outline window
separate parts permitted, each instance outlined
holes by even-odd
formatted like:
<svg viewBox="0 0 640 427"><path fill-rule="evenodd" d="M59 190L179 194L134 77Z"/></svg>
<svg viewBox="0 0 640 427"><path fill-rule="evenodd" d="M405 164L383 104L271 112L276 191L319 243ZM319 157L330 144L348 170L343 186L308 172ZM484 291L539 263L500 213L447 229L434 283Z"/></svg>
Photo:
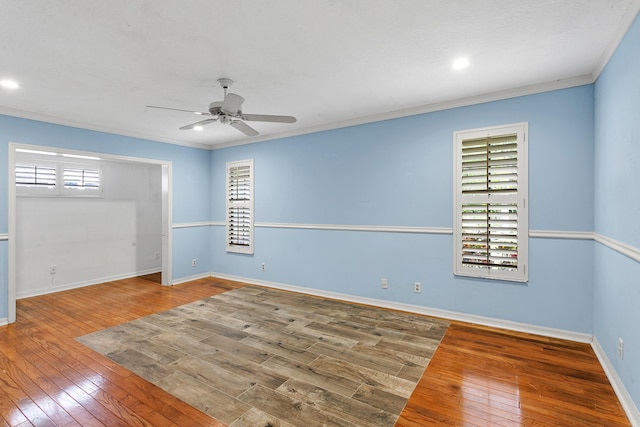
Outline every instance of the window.
<svg viewBox="0 0 640 427"><path fill-rule="evenodd" d="M226 242L227 252L234 252L248 254L253 254L253 174L254 164L253 160L244 160L246 161L231 162L227 163L226 172Z"/></svg>
<svg viewBox="0 0 640 427"><path fill-rule="evenodd" d="M56 185L56 168L42 165L32 164L16 164L16 185L20 187L37 187L54 188Z"/></svg>
<svg viewBox="0 0 640 427"><path fill-rule="evenodd" d="M72 167L66 168L65 166L63 173L64 188L87 189L96 189L100 187L100 174L98 169L85 169L81 167Z"/></svg>
<svg viewBox="0 0 640 427"><path fill-rule="evenodd" d="M455 157L454 184L454 274L459 275L526 282L528 278L526 266L528 262L528 215L526 203L528 195L527 170L527 123L496 127L454 132Z"/></svg>
<svg viewBox="0 0 640 427"><path fill-rule="evenodd" d="M16 190L18 196L85 197L102 197L102 172L99 164L79 164L50 159L42 159L30 156L21 156L16 160L15 175Z"/></svg>

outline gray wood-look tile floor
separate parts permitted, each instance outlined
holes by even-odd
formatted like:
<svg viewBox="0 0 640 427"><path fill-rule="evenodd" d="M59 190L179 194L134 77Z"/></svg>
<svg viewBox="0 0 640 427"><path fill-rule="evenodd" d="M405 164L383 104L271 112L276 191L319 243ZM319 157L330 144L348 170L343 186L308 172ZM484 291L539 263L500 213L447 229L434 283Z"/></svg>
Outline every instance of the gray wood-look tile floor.
<svg viewBox="0 0 640 427"><path fill-rule="evenodd" d="M77 338L84 344L220 421L232 426L393 426L429 362L449 324L444 320L255 286L247 286Z"/></svg>

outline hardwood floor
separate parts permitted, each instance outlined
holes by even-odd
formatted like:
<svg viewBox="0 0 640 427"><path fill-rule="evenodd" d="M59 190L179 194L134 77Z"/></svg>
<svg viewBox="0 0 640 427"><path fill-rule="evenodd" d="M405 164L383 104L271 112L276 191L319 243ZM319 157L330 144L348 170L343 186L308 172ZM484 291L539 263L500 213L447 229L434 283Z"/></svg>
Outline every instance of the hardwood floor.
<svg viewBox="0 0 640 427"><path fill-rule="evenodd" d="M106 358L75 341L76 337L243 286L238 283L216 279L204 279L172 287L163 287L146 279L129 279L59 293L19 300L17 310L18 322L0 328L0 425L23 426L130 426L141 425L164 426L222 426L216 421ZM400 417L397 426L464 425L625 426L629 423L591 348L587 345L453 322Z"/></svg>
<svg viewBox="0 0 640 427"><path fill-rule="evenodd" d="M158 273L151 273L146 275L140 276L137 278L148 280L157 283L161 284L162 282L161 278L162 278L161 272L156 272Z"/></svg>
<svg viewBox="0 0 640 427"><path fill-rule="evenodd" d="M426 371L411 397L396 426L407 427L433 425L463 426L630 426L629 422L591 347L585 344L466 324L453 321Z"/></svg>

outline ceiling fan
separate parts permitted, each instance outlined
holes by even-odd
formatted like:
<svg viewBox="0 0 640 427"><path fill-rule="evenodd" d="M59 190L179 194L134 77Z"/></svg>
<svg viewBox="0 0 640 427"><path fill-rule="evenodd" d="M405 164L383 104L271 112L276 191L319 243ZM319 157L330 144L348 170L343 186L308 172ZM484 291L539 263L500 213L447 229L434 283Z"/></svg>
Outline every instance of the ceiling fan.
<svg viewBox="0 0 640 427"><path fill-rule="evenodd" d="M179 130L188 130L203 126L218 121L224 124L229 124L236 129L248 136L256 136L260 133L244 122L247 121L270 122L285 123L296 123L296 118L292 116L253 114L244 114L241 109L244 99L241 95L226 92L233 82L231 79L221 78L217 81L224 90L224 97L223 101L216 101L209 104L208 112L200 112L188 110L157 106L147 106L147 108L152 108L193 113L199 115L213 117L180 127Z"/></svg>

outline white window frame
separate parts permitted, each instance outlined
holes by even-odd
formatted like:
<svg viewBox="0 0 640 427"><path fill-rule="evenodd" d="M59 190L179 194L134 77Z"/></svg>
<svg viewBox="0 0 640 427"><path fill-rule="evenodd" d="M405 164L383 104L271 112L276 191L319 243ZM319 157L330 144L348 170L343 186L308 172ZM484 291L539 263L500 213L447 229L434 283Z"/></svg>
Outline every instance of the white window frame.
<svg viewBox="0 0 640 427"><path fill-rule="evenodd" d="M58 163L54 161L32 158L22 158L18 161L16 161L16 168L13 172L16 179L16 194L19 196L34 196L38 197L57 196L59 191L59 172ZM19 183L17 177L17 168L21 166L31 166L52 169L55 171L55 184L52 186L26 185Z"/></svg>
<svg viewBox="0 0 640 427"><path fill-rule="evenodd" d="M528 194L528 122L519 123L460 131L456 131L453 136L454 154L454 174L453 263L454 275L522 282L528 282L528 208L527 204ZM463 259L463 205L474 204L513 205L516 210L517 224L516 229L517 243L517 252L510 255L516 258L517 267L507 267L491 264L491 260L487 260L487 266L470 263L468 255L465 263ZM489 190L474 192L467 191L463 193L463 174L462 153L463 141L470 141L485 138L495 138L515 134L517 147L517 189L515 194L506 194ZM500 247L493 250L504 258L509 251ZM509 211L508 216L513 213Z"/></svg>
<svg viewBox="0 0 640 427"><path fill-rule="evenodd" d="M231 253L254 254L254 162L251 158L250 160L235 161L226 163L226 177L225 182L226 204L226 251ZM248 168L249 168L248 190L245 187L245 195L242 199L238 199L232 193L233 183L232 183L234 171L236 171L240 168ZM238 231L234 231L233 220L233 211L239 209L243 210L246 216L245 227L245 243L241 244L234 243L233 235Z"/></svg>
<svg viewBox="0 0 640 427"><path fill-rule="evenodd" d="M49 187L31 186L19 185L16 181L16 195L22 197L69 197L92 198L103 198L103 178L102 165L98 162L70 162L59 160L52 156L42 157L27 154L29 155L21 155L16 158L16 167L19 165L33 165L55 169L56 180L55 186ZM87 187L73 187L64 185L64 171L68 169L79 169L97 171L99 178L99 184L97 188ZM17 171L13 170L14 176Z"/></svg>
<svg viewBox="0 0 640 427"><path fill-rule="evenodd" d="M64 196L81 197L101 197L103 194L103 183L102 164L72 163L62 162L64 163L60 163L60 194ZM64 180L65 170L77 169L92 171L96 171L98 175L98 187L82 186L77 187L73 186L66 186Z"/></svg>

